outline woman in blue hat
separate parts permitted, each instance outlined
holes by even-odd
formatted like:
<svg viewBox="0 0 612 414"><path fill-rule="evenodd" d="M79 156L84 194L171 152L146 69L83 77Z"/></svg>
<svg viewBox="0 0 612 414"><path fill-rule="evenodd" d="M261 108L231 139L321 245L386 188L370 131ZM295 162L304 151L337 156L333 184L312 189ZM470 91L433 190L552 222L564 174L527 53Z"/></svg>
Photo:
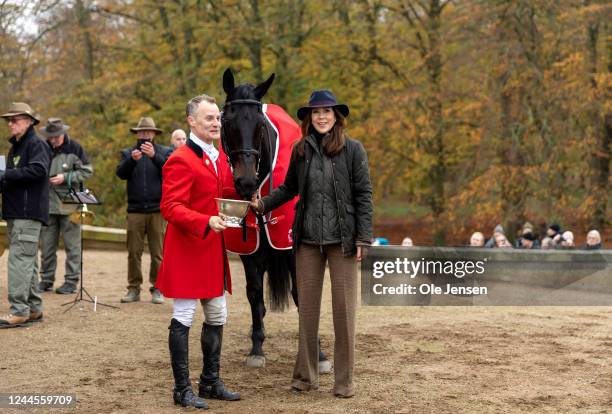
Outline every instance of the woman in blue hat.
<svg viewBox="0 0 612 414"><path fill-rule="evenodd" d="M326 264L329 264L332 293L332 303L335 338L334 357L335 372L334 395L341 397L352 397L355 393L353 379L355 339L355 312L357 300L357 266L372 238L372 193L366 152L362 144L348 137L345 132L346 119L349 114L348 105L338 103L330 90L317 90L312 93L307 106L299 108L297 115L301 122L302 138L295 144L284 183L263 199L252 202L252 207L260 213L266 213L299 195L299 200L292 229L293 247L296 257L299 306L299 348L291 385L294 390L305 391L318 388L319 381L318 362L318 334L321 298Z"/></svg>

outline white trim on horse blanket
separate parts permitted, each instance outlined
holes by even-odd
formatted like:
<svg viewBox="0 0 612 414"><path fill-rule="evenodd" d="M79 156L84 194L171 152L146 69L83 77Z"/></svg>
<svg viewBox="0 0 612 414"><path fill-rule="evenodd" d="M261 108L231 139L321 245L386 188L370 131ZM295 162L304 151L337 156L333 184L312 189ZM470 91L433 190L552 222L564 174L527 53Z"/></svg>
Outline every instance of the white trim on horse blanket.
<svg viewBox="0 0 612 414"><path fill-rule="evenodd" d="M301 130L299 126L280 106L272 104L263 104L262 109L264 114L276 134L276 148L271 168L273 188L277 188L284 182L292 150L293 144L301 138ZM266 236L271 247L277 250L287 250L292 248L291 230L295 212L295 205L299 197L297 197L271 212L264 225ZM228 228L224 230L225 246L228 251L242 255L249 255L256 252L260 244L260 232L256 222L256 217L250 209L247 215L246 241L243 241L243 228ZM224 176L224 194L233 193L233 198L238 198L234 186L232 173L226 156L220 147L220 164L227 172ZM259 194L262 198L270 193L269 181L270 173L263 179L259 189Z"/></svg>

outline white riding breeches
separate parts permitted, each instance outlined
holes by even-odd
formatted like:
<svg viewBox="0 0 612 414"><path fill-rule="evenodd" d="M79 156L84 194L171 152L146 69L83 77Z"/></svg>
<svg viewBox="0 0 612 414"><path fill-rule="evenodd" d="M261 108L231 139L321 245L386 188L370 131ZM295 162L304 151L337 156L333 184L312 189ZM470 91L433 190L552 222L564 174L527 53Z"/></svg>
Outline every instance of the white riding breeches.
<svg viewBox="0 0 612 414"><path fill-rule="evenodd" d="M227 317L227 306L225 294L218 297L207 299L200 299L204 314L206 324L216 326L225 324ZM173 306L173 318L175 319L185 326L191 327L193 320L198 299L174 299Z"/></svg>

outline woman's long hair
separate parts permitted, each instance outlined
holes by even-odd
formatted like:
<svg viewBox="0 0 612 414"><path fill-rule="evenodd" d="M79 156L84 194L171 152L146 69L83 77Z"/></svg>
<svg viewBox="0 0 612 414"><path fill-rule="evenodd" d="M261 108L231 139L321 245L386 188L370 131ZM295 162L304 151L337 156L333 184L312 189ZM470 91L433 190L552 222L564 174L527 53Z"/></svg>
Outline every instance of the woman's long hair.
<svg viewBox="0 0 612 414"><path fill-rule="evenodd" d="M328 134L323 138L322 147L325 154L331 157L339 153L345 145L345 137L344 130L346 123L346 118L335 108L333 108L334 113L336 118L336 122ZM301 124L302 138L296 143L299 156L304 156L304 150L305 140L307 136L315 133L316 131L312 125L312 111L311 109L303 119Z"/></svg>

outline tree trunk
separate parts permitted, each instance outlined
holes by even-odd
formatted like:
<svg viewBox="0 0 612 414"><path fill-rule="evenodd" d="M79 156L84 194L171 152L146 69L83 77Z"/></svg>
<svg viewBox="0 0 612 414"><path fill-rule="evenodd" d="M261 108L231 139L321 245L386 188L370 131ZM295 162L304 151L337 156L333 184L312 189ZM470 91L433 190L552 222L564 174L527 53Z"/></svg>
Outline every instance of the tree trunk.
<svg viewBox="0 0 612 414"><path fill-rule="evenodd" d="M85 5L83 0L76 0L75 7L77 20L82 36L83 45L85 54L84 71L85 78L92 82L95 78L94 53L94 47L90 31L91 27L91 17L88 3Z"/></svg>
<svg viewBox="0 0 612 414"><path fill-rule="evenodd" d="M296 81L294 70L296 66L295 59L303 45L309 34L309 30L304 24L304 19L306 11L306 5L304 0L296 0L298 1L287 2L281 1L278 11L279 15L275 17L278 25L275 27L277 35L275 40L276 44L270 47L276 58L275 71L276 75L274 91L277 101L276 103L286 108L290 100L292 94L298 93L295 89Z"/></svg>
<svg viewBox="0 0 612 414"><path fill-rule="evenodd" d="M256 85L264 80L262 58L262 40L259 34L257 33L250 37L246 43L248 51L249 59L252 65ZM259 0L250 0L251 9L251 13L249 25L252 31L263 30L264 25L259 8Z"/></svg>
<svg viewBox="0 0 612 414"><path fill-rule="evenodd" d="M523 90L514 88L509 84L513 76L512 65L516 58L512 53L512 47L513 39L511 35L514 31L511 14L512 10L509 5L503 5L498 18L497 45L499 51L498 61L501 68L497 77L500 110L499 141L496 146L498 157L500 161L500 170L499 174L501 206L500 215L503 219L504 230L508 239L513 241L517 230L525 219L525 190L528 183L521 170L524 165L520 136L521 132L515 130L514 125L519 123L518 117L519 109L514 106L515 101L517 106L523 101L522 97L515 94L523 94Z"/></svg>
<svg viewBox="0 0 612 414"><path fill-rule="evenodd" d="M156 2L163 30L162 36L166 42L170 47L171 52L174 62L175 73L178 79L179 92L182 97L187 97L187 89L184 74L184 64L179 48L178 40L173 31L173 29L170 25L170 20L164 0L156 0Z"/></svg>
<svg viewBox="0 0 612 414"><path fill-rule="evenodd" d="M427 32L429 47L429 52L425 61L429 76L430 87L429 106L430 131L434 131L433 138L432 154L434 158L434 163L430 170L430 174L432 182L431 199L431 208L434 220L433 232L433 241L435 245L444 245L446 236L446 225L440 219L446 209L445 188L444 188L447 172L444 137L444 120L441 90L441 78L443 66L442 60L440 34L441 14L442 10L440 0L431 0L428 15L429 22Z"/></svg>
<svg viewBox="0 0 612 414"><path fill-rule="evenodd" d="M595 147L591 153L591 160L590 165L591 169L590 192L595 199L593 209L589 218L590 227L597 229L601 232L605 231L607 206L609 196L608 191L608 186L610 167L610 149L612 138L612 113L603 114L600 108L602 104L596 97L598 92L597 76L598 72L598 45L601 22L598 14L587 26L587 54L590 82L592 90L593 98L589 111L594 137Z"/></svg>

